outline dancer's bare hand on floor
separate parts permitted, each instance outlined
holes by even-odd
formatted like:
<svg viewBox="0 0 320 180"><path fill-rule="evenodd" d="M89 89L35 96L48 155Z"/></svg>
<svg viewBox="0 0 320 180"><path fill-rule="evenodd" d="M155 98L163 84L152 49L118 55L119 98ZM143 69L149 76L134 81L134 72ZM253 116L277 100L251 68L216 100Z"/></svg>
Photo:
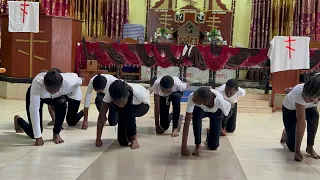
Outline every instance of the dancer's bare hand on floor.
<svg viewBox="0 0 320 180"><path fill-rule="evenodd" d="M190 154L190 152L187 146L181 146L181 155L184 156L189 156Z"/></svg>
<svg viewBox="0 0 320 180"><path fill-rule="evenodd" d="M85 130L87 130L88 126L88 121L83 121L82 125L82 129Z"/></svg>
<svg viewBox="0 0 320 180"><path fill-rule="evenodd" d="M96 147L101 147L103 144L101 140L102 139L96 139L96 144L95 142Z"/></svg>
<svg viewBox="0 0 320 180"><path fill-rule="evenodd" d="M294 159L296 161L301 162L303 160L303 156L302 156L301 152L295 152Z"/></svg>

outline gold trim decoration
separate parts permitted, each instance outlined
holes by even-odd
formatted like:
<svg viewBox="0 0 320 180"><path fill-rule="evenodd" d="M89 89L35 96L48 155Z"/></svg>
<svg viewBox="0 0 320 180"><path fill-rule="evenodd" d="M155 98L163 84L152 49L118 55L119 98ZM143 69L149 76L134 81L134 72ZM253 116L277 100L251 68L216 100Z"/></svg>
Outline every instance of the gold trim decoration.
<svg viewBox="0 0 320 180"><path fill-rule="evenodd" d="M219 26L214 25L222 22L218 20L221 19L213 14L213 16L208 18L210 20L207 20L207 23L212 23L212 24L208 26L212 28L212 29L215 28L219 28Z"/></svg>
<svg viewBox="0 0 320 180"><path fill-rule="evenodd" d="M30 47L29 56L29 67L30 65L29 70L29 74L30 78L32 78L33 66L33 55L32 57L33 51L33 40L34 34L32 33L30 33L30 43L29 47L30 45L29 49Z"/></svg>
<svg viewBox="0 0 320 180"><path fill-rule="evenodd" d="M194 45L198 45L199 43L199 38L197 37L189 37L189 44Z"/></svg>
<svg viewBox="0 0 320 180"><path fill-rule="evenodd" d="M25 43L29 43L30 41L31 40L19 39L15 39L15 42ZM40 43L45 44L49 42L46 40L33 40L34 43Z"/></svg>
<svg viewBox="0 0 320 180"><path fill-rule="evenodd" d="M167 25L171 26L171 24L167 22L169 21L169 22L174 20L171 16L173 15L169 15L166 11L165 14L161 14L159 20L161 20L160 24L164 25L164 28L167 28Z"/></svg>
<svg viewBox="0 0 320 180"><path fill-rule="evenodd" d="M33 58L43 61L44 61L46 60L47 59L39 56L33 55ZM30 53L26 52L22 50L17 50L18 52L25 55L30 56Z"/></svg>

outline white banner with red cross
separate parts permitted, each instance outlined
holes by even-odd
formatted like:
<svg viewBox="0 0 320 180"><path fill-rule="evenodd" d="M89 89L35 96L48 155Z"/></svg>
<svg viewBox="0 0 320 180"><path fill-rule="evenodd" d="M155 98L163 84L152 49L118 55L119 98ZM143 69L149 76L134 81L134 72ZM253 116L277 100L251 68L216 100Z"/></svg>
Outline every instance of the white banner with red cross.
<svg viewBox="0 0 320 180"><path fill-rule="evenodd" d="M35 2L17 1L8 1L9 17L9 24L8 31L11 32L31 32L38 33L39 31L39 2Z"/></svg>
<svg viewBox="0 0 320 180"><path fill-rule="evenodd" d="M288 70L309 69L310 67L310 56L309 47L310 39L309 37L293 36L275 36L270 43L270 46L268 54L271 64L270 69L271 73Z"/></svg>

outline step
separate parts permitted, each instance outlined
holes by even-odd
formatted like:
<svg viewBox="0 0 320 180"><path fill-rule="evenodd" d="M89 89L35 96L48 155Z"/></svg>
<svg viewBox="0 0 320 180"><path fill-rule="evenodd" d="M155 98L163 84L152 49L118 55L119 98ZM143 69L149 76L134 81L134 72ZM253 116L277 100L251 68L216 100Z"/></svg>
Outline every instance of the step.
<svg viewBox="0 0 320 180"><path fill-rule="evenodd" d="M262 100L246 99L240 99L238 103L239 106L250 106L265 107L270 107L269 104L270 102L266 100Z"/></svg>
<svg viewBox="0 0 320 180"><path fill-rule="evenodd" d="M241 97L241 99L245 99L260 100L264 100L269 101L270 95L268 94L247 94L243 97Z"/></svg>
<svg viewBox="0 0 320 180"><path fill-rule="evenodd" d="M266 114L270 114L272 113L272 109L271 107L267 107L251 106L238 106L238 113L257 113Z"/></svg>

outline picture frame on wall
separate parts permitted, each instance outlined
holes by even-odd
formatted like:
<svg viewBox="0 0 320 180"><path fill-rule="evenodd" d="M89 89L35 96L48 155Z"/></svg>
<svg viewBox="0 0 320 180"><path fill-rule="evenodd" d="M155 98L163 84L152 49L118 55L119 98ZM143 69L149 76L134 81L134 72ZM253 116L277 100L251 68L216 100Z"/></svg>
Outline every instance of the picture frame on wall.
<svg viewBox="0 0 320 180"><path fill-rule="evenodd" d="M197 23L201 23L201 24L205 23L206 19L206 14L203 12L197 12L195 16L195 22Z"/></svg>
<svg viewBox="0 0 320 180"><path fill-rule="evenodd" d="M182 11L178 11L176 12L175 13L174 18L174 22L178 23L182 23L185 22L185 13Z"/></svg>

